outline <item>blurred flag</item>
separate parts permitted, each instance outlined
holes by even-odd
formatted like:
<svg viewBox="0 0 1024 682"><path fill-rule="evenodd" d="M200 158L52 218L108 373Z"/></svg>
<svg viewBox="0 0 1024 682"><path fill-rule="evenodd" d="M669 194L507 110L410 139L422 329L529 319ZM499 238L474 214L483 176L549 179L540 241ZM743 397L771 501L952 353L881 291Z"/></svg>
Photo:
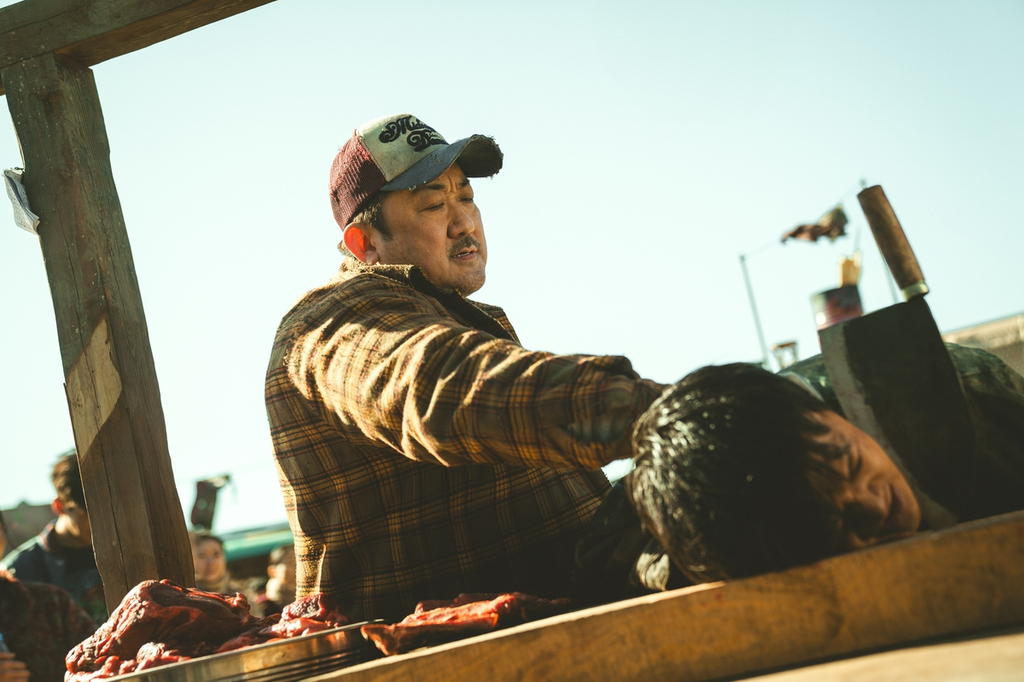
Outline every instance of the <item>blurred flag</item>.
<svg viewBox="0 0 1024 682"><path fill-rule="evenodd" d="M230 475L223 475L210 479L196 481L196 496L190 517L193 528L210 530L212 528L218 491L230 481Z"/></svg>
<svg viewBox="0 0 1024 682"><path fill-rule="evenodd" d="M824 215L814 224L808 224L800 225L790 231L783 234L781 239L783 243L790 239L799 239L814 242L823 236L827 236L831 242L846 234L844 229L848 221L841 204Z"/></svg>

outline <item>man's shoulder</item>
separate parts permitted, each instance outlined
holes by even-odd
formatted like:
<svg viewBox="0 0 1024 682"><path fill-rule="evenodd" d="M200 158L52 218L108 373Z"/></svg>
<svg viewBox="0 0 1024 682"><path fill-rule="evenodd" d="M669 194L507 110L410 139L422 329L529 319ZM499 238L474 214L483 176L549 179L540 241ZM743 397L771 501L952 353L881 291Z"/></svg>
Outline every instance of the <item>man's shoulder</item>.
<svg viewBox="0 0 1024 682"><path fill-rule="evenodd" d="M964 346L950 343L945 343L959 374L963 377L973 375L1010 373L1018 377L1021 376L1007 365L1002 359L990 352L980 348Z"/></svg>
<svg viewBox="0 0 1024 682"><path fill-rule="evenodd" d="M503 309L499 306L489 304L474 300L470 300L471 303L486 313L494 317L502 317L508 319Z"/></svg>
<svg viewBox="0 0 1024 682"><path fill-rule="evenodd" d="M317 342L311 345L307 341L333 335L336 330L344 328L354 330L378 327L380 318L386 318L392 322L403 314L428 313L441 313L444 309L436 300L418 290L413 281L412 266L367 266L348 258L329 281L303 294L284 315L276 332L270 363L270 372L285 370L297 348L318 346Z"/></svg>
<svg viewBox="0 0 1024 682"><path fill-rule="evenodd" d="M1024 377L1017 373L1002 360L991 353L982 349L947 343L945 345L952 361L965 386L968 391L988 388L999 391L1024 394ZM817 355L785 368L779 374L800 377L804 383L811 386L825 402L838 404L822 355Z"/></svg>
<svg viewBox="0 0 1024 682"><path fill-rule="evenodd" d="M830 407L835 412L843 414L827 372L823 355L819 354L793 364L779 371L779 375L792 379L797 379L800 384L807 388Z"/></svg>
<svg viewBox="0 0 1024 682"><path fill-rule="evenodd" d="M1003 405L1014 405L1013 411L1018 414L1024 406L1024 376L1018 373L999 357L987 351L977 348L946 344L959 374L966 394L989 405L997 402Z"/></svg>
<svg viewBox="0 0 1024 682"><path fill-rule="evenodd" d="M39 535L21 544L0 561L0 569L7 570L20 581L41 582L48 582L46 564L48 552Z"/></svg>
<svg viewBox="0 0 1024 682"><path fill-rule="evenodd" d="M347 258L337 272L325 283L308 291L297 299L283 319L286 323L294 319L315 316L319 312L334 315L347 310L358 310L381 300L398 298L421 299L425 294L417 290L411 266L368 266Z"/></svg>
<svg viewBox="0 0 1024 682"><path fill-rule="evenodd" d="M30 581L18 578L12 574L19 590L29 597L37 603L48 604L52 605L59 604L66 604L74 601L66 590L58 586L47 583L35 581Z"/></svg>
<svg viewBox="0 0 1024 682"><path fill-rule="evenodd" d="M478 301L466 299L467 301L493 319L507 332L511 335L514 340L518 343L519 339L513 326L507 316L503 308L495 305L483 303Z"/></svg>
<svg viewBox="0 0 1024 682"><path fill-rule="evenodd" d="M328 282L307 292L296 301L284 317L278 331L279 340L292 334L299 328L308 328L328 320L339 321L343 318L364 315L378 315L385 311L396 314L426 312L448 316L452 315L444 301L454 295L437 289L415 265L366 265L348 257ZM512 328L503 309L497 306L463 298L464 303L476 308L497 321L506 331Z"/></svg>
<svg viewBox="0 0 1024 682"><path fill-rule="evenodd" d="M995 374L1008 374L1018 376L1004 361L986 350L949 343L944 344L960 377ZM791 365L779 372L784 375L796 374L819 386L831 388L823 355L819 354Z"/></svg>

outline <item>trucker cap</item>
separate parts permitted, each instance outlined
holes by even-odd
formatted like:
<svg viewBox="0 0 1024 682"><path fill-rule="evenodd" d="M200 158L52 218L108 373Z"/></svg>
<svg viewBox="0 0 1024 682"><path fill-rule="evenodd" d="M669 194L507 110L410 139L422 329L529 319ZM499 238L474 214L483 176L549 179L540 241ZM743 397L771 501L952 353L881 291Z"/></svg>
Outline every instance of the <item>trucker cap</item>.
<svg viewBox="0 0 1024 682"><path fill-rule="evenodd" d="M502 152L492 137L473 135L450 144L434 129L410 114L398 114L373 120L357 128L335 158L331 170L329 187L335 219L343 229L377 192L413 189L434 180L457 161L467 177L484 177L496 174L502 166Z"/></svg>

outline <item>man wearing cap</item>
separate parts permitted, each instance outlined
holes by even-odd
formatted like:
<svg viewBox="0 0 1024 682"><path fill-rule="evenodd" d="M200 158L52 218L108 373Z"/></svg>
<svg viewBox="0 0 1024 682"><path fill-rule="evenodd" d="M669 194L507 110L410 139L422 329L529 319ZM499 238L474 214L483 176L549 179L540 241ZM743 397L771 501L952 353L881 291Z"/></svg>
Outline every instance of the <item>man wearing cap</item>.
<svg viewBox="0 0 1024 682"><path fill-rule="evenodd" d="M493 176L502 166L502 153L492 138L476 135L448 144L435 130L409 114L376 119L358 128L336 157L330 174L330 198L349 256L329 283L305 294L285 316L278 331L267 375L266 400L278 470L296 546L298 595L321 590L335 597L350 619L401 619L422 599L451 599L459 593L521 591L552 598L567 595L575 545L609 486L600 466L630 455L629 432L632 424L664 387L638 377L624 357L561 355L524 350L502 309L465 298L482 287L488 248L469 178Z"/></svg>

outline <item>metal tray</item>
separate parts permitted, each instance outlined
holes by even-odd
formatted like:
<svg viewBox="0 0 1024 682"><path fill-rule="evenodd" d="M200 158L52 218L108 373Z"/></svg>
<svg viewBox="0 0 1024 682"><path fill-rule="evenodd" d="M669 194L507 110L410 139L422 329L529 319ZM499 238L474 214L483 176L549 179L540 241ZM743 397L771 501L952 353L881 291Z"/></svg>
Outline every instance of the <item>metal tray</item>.
<svg viewBox="0 0 1024 682"><path fill-rule="evenodd" d="M237 682L245 681L272 682L291 682L379 657L380 653L372 643L364 639L359 630L366 621L308 635L257 645L226 653L210 655L108 679L112 682Z"/></svg>

